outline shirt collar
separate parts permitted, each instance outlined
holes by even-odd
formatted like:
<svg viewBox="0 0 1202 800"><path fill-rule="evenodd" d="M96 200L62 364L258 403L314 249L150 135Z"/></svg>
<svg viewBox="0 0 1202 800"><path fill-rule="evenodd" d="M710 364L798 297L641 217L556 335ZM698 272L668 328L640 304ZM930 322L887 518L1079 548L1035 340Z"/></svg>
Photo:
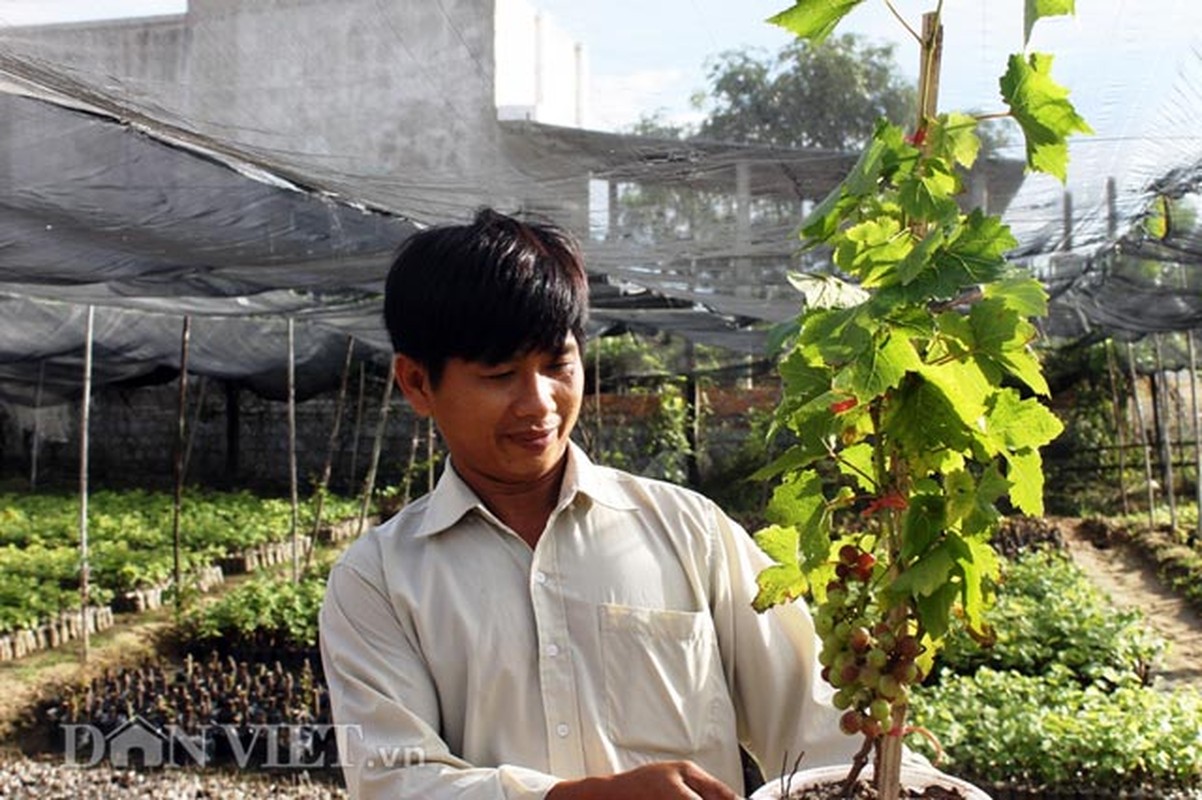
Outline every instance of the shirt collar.
<svg viewBox="0 0 1202 800"><path fill-rule="evenodd" d="M623 481L618 480L612 470L595 465L575 442L569 442L568 461L557 507L558 511L570 505L578 495L585 495L593 501L617 510L635 510L638 504ZM491 514L476 494L457 473L449 456L445 467L434 489L427 498L426 513L414 535L418 537L432 536L450 528L466 515L475 510L491 518Z"/></svg>

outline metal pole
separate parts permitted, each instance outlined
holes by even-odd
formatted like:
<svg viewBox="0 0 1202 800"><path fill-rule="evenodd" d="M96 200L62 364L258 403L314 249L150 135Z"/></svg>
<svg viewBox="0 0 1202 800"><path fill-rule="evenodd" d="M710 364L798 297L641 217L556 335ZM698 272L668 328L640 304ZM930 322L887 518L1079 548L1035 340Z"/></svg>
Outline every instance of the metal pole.
<svg viewBox="0 0 1202 800"><path fill-rule="evenodd" d="M88 469L90 406L92 383L94 324L94 306L89 305L87 310L83 383L80 418L79 485L80 503L79 522L80 544L80 582L82 663L88 663L90 654L90 638L88 620L90 570L88 540Z"/></svg>
<svg viewBox="0 0 1202 800"><path fill-rule="evenodd" d="M300 560L298 518L298 481L296 437L295 368L295 318L289 317L287 321L287 339L288 353L287 376L287 394L289 454L289 466L291 513L290 529L292 549L292 579L295 584L300 581Z"/></svg>
<svg viewBox="0 0 1202 800"><path fill-rule="evenodd" d="M182 610L182 597L183 593L181 525L182 498L184 478L185 445L187 398L187 376L190 339L190 316L184 316L181 337L177 408L177 435L175 444L173 514L172 526L173 544L173 561L174 605L177 621Z"/></svg>

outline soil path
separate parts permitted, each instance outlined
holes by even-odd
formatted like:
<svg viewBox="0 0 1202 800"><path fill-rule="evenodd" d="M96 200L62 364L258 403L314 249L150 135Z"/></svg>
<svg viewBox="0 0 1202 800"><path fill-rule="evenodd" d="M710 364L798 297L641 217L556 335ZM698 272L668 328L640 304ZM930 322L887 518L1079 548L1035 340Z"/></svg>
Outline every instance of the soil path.
<svg viewBox="0 0 1202 800"><path fill-rule="evenodd" d="M1202 688L1202 616L1162 584L1153 565L1133 547L1121 542L1098 547L1082 529L1079 520L1063 519L1058 521L1063 538L1074 560L1099 588L1109 596L1113 604L1121 608L1135 608L1141 611L1148 624L1169 642L1169 649L1156 676L1167 686L1187 684Z"/></svg>

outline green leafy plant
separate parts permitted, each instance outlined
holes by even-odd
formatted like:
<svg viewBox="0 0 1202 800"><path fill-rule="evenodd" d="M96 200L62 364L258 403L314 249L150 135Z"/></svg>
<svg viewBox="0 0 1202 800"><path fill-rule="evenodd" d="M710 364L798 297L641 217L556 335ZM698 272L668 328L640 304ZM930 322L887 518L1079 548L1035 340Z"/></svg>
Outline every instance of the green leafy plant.
<svg viewBox="0 0 1202 800"><path fill-rule="evenodd" d="M796 324L781 333L783 391L775 420L795 436L788 450L758 475L780 478L756 541L777 562L759 575L758 610L808 594L814 597L824 676L835 689L844 731L865 739L848 775L849 787L873 756L878 797L893 800L900 796L900 768L910 689L927 674L954 615L978 638L990 636L984 616L989 586L998 573L998 557L989 543L1004 500L1031 516L1042 514L1043 473L1039 450L1063 428L1037 397L1049 391L1031 344L1037 333L1029 318L1046 313L1046 295L1039 282L1018 272L1005 258L1017 242L1000 219L979 209L960 209L961 171L972 167L979 150L978 115L937 112L935 98L941 2L916 37L921 47L920 117L911 133L882 120L851 173L812 213L801 229L807 247L827 246L841 276L793 276L806 301ZM1049 75L1050 55L1013 55L999 83L1003 100L1025 136L1028 167L1065 179L1068 135L1090 130ZM821 42L861 0L801 0L770 20L807 39ZM1027 33L1040 17L1072 12L1071 0L1027 0ZM836 521L855 515L861 525L839 534Z"/></svg>

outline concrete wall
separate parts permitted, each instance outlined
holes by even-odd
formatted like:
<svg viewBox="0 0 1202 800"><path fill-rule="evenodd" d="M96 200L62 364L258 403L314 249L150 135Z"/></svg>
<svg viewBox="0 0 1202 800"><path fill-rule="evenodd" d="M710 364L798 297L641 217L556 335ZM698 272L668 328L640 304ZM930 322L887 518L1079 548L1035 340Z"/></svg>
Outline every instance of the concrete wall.
<svg viewBox="0 0 1202 800"><path fill-rule="evenodd" d="M412 186L412 207L395 209L431 223L458 215L522 183L498 151L494 75L494 9L492 0L441 0L437 2L382 2L371 0L192 0L185 15L44 26L2 31L3 38L56 63L72 65L103 85L112 78L118 91L136 93L148 106L205 134L296 163L331 170L369 182L388 182L401 199ZM510 203L519 202L524 189L513 188Z"/></svg>

